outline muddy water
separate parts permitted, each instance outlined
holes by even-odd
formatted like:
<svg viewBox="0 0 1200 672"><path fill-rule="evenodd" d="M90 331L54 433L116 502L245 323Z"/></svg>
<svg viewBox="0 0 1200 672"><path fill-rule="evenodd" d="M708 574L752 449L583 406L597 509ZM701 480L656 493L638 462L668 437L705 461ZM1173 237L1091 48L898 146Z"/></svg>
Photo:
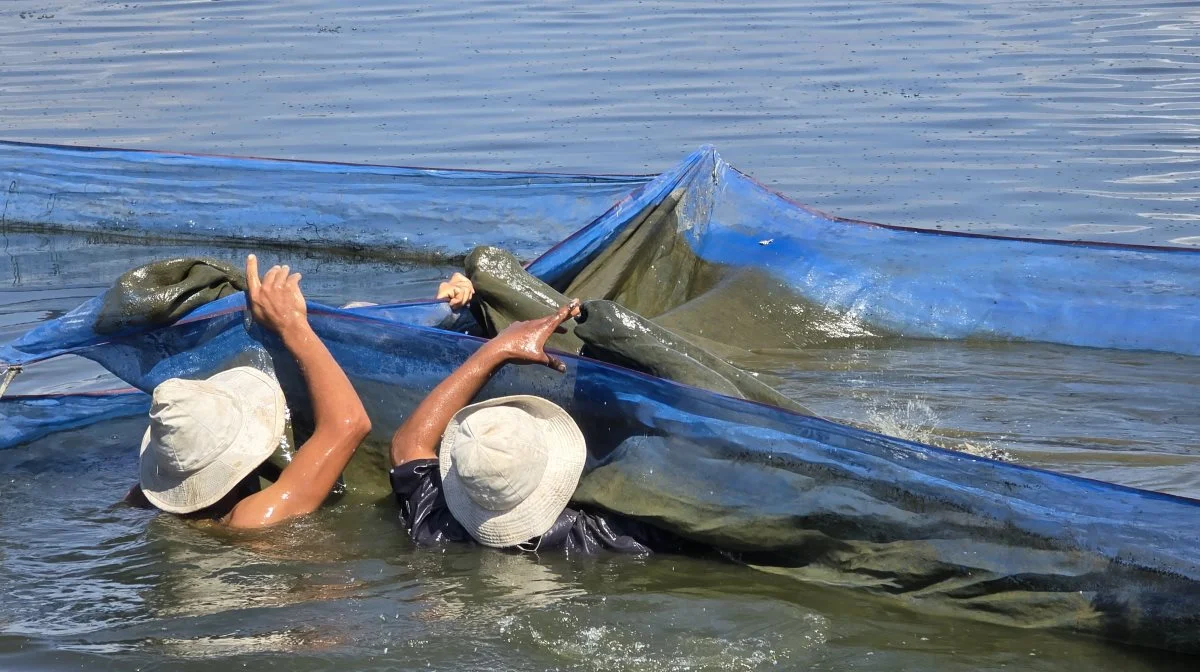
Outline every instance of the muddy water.
<svg viewBox="0 0 1200 672"><path fill-rule="evenodd" d="M511 2L430 3L14 1L0 4L0 135L8 139L403 164L625 173L663 170L700 143L714 143L732 163L797 199L843 215L925 227L1181 245L1200 242L1196 162L1200 112L1200 15L1190 2L984 3L616 2L576 6ZM266 533L229 537L113 505L132 480L138 422L116 422L0 454L0 666L11 669L448 668L497 670L904 669L968 670L1191 669L1190 663L1055 635L1025 633L915 615L859 596L800 585L714 561L673 558L530 561L486 552L416 552L398 535L391 505L347 499L307 521ZM906 342L771 353L748 363L818 412L895 434L1142 487L1200 497L1196 358L1022 345ZM72 308L135 262L196 248L130 246L73 237L7 234L0 257L0 340ZM315 252L286 260L305 273L309 294L329 303L424 296L448 269L360 263ZM99 373L68 360L18 381L35 389L78 389L103 384ZM233 261L245 250L205 249Z"/></svg>

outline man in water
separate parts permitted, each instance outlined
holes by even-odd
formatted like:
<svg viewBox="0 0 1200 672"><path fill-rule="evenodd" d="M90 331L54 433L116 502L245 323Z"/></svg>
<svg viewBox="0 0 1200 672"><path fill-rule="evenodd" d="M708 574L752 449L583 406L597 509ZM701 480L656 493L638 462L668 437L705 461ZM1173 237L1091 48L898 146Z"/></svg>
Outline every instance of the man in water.
<svg viewBox="0 0 1200 672"><path fill-rule="evenodd" d="M286 399L276 380L252 367L237 367L202 380L167 379L154 390L148 429L141 445L140 482L130 491L126 501L194 518L210 519L233 528L262 528L313 512L328 496L371 425L359 397L341 368L309 325L304 297L299 286L301 274L289 274L288 266L273 266L260 281L256 257L250 254L246 260L247 299L252 316L260 324L278 334L303 374L314 408L315 430L271 486L260 490L258 469L285 440Z"/></svg>
<svg viewBox="0 0 1200 672"><path fill-rule="evenodd" d="M592 553L603 549L644 555L656 550L680 550L683 542L653 527L610 514L566 508L578 482L587 456L583 435L570 415L552 402L536 396L510 396L467 405L496 371L508 363L544 365L563 373L566 365L543 350L547 339L566 321L579 315L579 302L573 301L548 317L514 323L484 344L420 403L391 439L391 481L409 537L418 545L474 541L486 546L534 552L549 551Z"/></svg>

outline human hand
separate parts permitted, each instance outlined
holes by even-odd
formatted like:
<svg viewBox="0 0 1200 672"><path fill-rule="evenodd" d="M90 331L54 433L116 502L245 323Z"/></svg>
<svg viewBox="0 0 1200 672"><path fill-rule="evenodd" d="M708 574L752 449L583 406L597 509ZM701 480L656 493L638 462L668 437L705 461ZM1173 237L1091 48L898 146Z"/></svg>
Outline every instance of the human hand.
<svg viewBox="0 0 1200 672"><path fill-rule="evenodd" d="M451 308L456 309L464 307L473 297L475 290L470 280L462 274L455 272L449 280L440 284L435 299L448 299Z"/></svg>
<svg viewBox="0 0 1200 672"><path fill-rule="evenodd" d="M541 363L562 373L567 369L562 361L544 352L545 343L552 334L565 332L561 325L569 319L580 316L579 299L573 299L570 303L558 309L556 313L543 318L513 323L503 330L485 346L497 352L507 360L519 363Z"/></svg>
<svg viewBox="0 0 1200 672"><path fill-rule="evenodd" d="M260 281L256 256L251 254L246 259L247 297L250 310L255 320L277 333L282 337L308 325L305 300L299 287L301 273L289 274L289 266L273 266Z"/></svg>

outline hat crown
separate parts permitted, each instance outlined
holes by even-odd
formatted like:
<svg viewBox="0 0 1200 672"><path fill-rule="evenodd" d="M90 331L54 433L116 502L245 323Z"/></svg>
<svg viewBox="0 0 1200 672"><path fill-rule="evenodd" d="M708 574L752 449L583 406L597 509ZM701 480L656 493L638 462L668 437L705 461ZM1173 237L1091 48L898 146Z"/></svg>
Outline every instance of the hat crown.
<svg viewBox="0 0 1200 672"><path fill-rule="evenodd" d="M153 392L150 420L151 449L161 454L158 463L163 470L179 475L185 475L195 472L217 460L227 450L238 435L243 419L239 403L233 394L219 385L207 380L170 379L157 386Z"/></svg>
<svg viewBox="0 0 1200 672"><path fill-rule="evenodd" d="M460 436L453 448L455 468L466 493L475 504L490 511L506 511L514 508L530 496L542 480L548 461L547 448L538 427L540 421L519 409L503 405L479 410L464 421L460 428Z"/></svg>

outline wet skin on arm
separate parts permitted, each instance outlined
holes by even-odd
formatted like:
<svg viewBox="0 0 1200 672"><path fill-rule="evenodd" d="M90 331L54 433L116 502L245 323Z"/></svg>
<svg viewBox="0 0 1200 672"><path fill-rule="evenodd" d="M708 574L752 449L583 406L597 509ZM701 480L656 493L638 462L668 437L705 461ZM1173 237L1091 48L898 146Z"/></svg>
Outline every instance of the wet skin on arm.
<svg viewBox="0 0 1200 672"><path fill-rule="evenodd" d="M579 315L579 301L573 300L553 314L539 319L514 323L482 346L425 398L394 434L391 443L391 459L393 467L417 459L432 459L437 457L436 448L452 417L470 402L497 369L509 362L542 364L561 372L565 372L565 363L543 351L547 339L557 331L561 332L563 323Z"/></svg>

